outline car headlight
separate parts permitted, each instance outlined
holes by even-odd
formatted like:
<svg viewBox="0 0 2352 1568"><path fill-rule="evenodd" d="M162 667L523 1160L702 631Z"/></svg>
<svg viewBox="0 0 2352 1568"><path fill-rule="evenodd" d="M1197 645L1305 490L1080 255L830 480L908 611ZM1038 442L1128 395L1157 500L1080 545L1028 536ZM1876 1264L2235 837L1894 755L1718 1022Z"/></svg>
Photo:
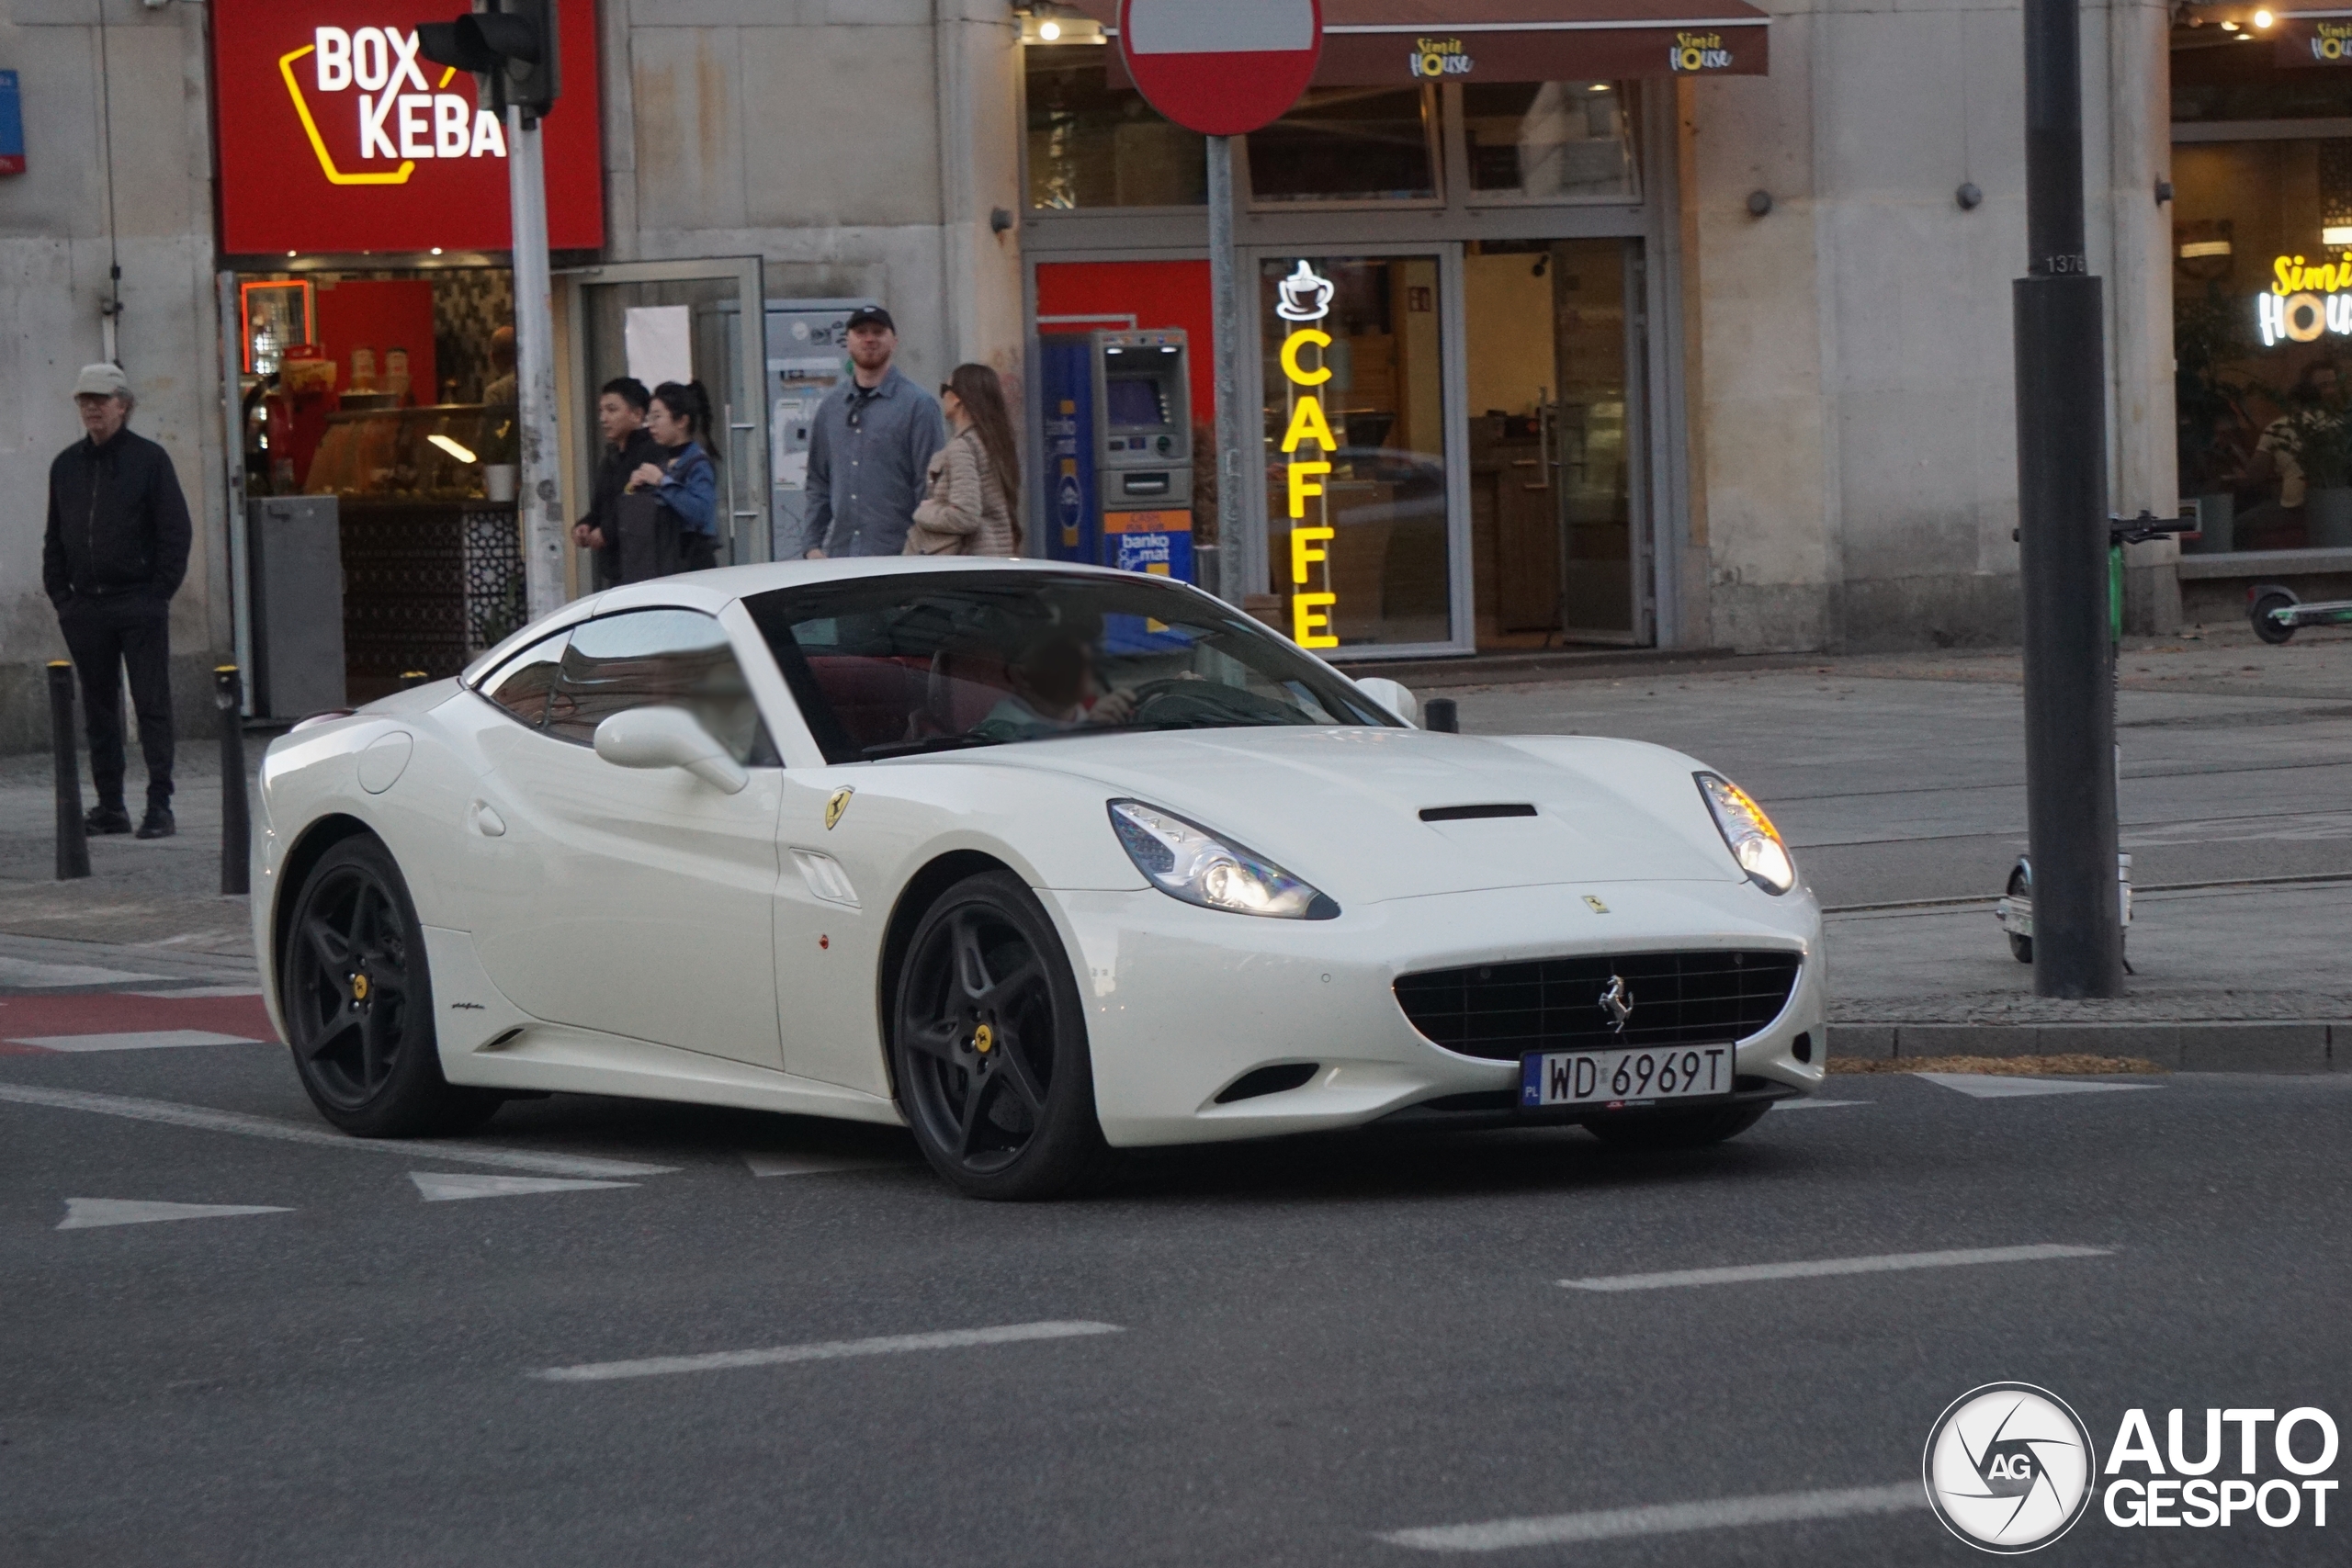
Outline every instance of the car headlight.
<svg viewBox="0 0 2352 1568"><path fill-rule="evenodd" d="M1774 895L1785 894L1795 885L1796 872L1786 844L1764 810L1739 787L1719 775L1703 772L1694 775L1715 821L1736 860L1754 883Z"/></svg>
<svg viewBox="0 0 2352 1568"><path fill-rule="evenodd" d="M1328 919L1341 912L1335 901L1273 863L1219 838L1193 822L1136 800L1115 800L1107 804L1114 829L1133 862L1159 890L1180 899L1208 908L1273 918Z"/></svg>

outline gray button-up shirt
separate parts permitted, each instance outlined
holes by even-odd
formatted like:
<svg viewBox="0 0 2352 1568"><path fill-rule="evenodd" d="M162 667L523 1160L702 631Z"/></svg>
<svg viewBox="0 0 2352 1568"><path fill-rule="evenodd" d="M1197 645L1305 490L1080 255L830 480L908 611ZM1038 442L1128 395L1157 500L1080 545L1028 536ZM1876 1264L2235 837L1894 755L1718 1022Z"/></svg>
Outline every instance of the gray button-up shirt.
<svg viewBox="0 0 2352 1568"><path fill-rule="evenodd" d="M893 367L870 392L851 379L835 388L819 407L810 434L805 540L831 557L899 555L902 551L916 505L922 500L927 468L933 457L946 445L947 435L940 403Z"/></svg>

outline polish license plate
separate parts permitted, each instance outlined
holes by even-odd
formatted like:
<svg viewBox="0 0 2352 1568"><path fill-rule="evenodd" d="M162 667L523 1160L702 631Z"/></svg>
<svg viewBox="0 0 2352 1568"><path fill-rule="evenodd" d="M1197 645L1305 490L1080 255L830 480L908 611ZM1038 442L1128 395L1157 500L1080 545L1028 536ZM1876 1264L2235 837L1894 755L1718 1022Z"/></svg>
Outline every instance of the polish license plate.
<svg viewBox="0 0 2352 1568"><path fill-rule="evenodd" d="M1573 1053L1529 1054L1522 1058L1521 1108L1532 1109L1567 1105L1602 1105L1694 1099L1728 1095L1734 1089L1734 1049L1726 1043Z"/></svg>

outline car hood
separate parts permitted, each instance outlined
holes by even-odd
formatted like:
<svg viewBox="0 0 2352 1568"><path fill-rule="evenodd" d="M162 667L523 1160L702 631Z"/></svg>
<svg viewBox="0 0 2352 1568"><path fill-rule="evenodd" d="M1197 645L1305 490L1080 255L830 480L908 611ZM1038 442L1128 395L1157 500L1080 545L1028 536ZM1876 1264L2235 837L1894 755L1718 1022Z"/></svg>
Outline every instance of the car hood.
<svg viewBox="0 0 2352 1568"><path fill-rule="evenodd" d="M1134 797L1172 811L1278 863L1345 905L1510 886L1655 881L1743 881L1692 781L1693 760L1645 743L1573 737L1487 738L1399 729L1284 728L1072 737L959 754L976 762L1033 769L1101 785L1105 798ZM1427 822L1424 809L1483 806L1532 807L1535 814Z"/></svg>

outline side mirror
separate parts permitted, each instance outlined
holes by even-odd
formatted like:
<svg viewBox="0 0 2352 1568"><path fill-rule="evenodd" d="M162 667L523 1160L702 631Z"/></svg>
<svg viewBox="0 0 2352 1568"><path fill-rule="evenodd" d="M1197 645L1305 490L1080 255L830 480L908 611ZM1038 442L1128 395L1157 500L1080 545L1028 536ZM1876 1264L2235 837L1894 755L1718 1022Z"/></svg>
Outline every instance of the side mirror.
<svg viewBox="0 0 2352 1568"><path fill-rule="evenodd" d="M616 713L600 723L594 734L594 749L599 757L616 766L636 769L681 768L726 794L739 793L749 784L749 772L686 710L673 706L650 706Z"/></svg>
<svg viewBox="0 0 2352 1568"><path fill-rule="evenodd" d="M1417 728L1421 725L1420 705L1413 693L1400 682L1383 677L1367 677L1354 682L1363 693Z"/></svg>

